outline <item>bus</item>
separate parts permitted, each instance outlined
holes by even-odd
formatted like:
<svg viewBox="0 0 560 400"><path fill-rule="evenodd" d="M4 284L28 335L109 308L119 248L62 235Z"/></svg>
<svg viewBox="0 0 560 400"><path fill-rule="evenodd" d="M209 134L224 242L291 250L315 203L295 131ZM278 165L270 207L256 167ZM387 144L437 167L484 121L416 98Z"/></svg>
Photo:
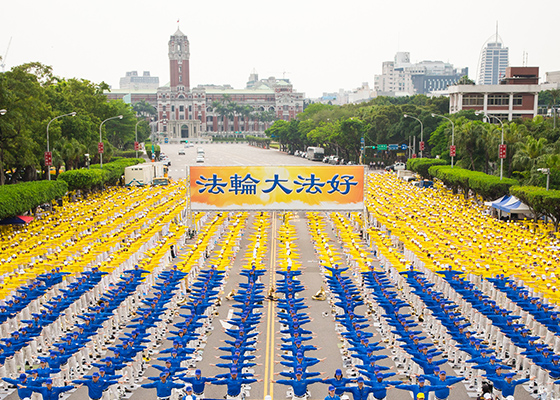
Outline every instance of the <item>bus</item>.
<svg viewBox="0 0 560 400"><path fill-rule="evenodd" d="M324 149L320 147L308 147L307 150L307 159L314 161L322 161L324 157Z"/></svg>

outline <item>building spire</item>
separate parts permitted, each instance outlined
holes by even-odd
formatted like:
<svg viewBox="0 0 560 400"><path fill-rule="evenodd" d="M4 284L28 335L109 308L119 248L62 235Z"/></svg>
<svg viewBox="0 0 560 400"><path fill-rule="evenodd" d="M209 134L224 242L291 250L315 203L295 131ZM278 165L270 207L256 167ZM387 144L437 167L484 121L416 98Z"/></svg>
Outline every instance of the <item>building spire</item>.
<svg viewBox="0 0 560 400"><path fill-rule="evenodd" d="M498 21L496 21L496 43L498 43Z"/></svg>

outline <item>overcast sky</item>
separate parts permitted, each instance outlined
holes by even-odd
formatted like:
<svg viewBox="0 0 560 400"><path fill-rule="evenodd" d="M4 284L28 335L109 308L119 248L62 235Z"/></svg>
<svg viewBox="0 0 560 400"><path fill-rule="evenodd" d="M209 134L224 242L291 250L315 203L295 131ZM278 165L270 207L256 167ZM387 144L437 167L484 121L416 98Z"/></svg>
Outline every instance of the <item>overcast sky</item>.
<svg viewBox="0 0 560 400"><path fill-rule="evenodd" d="M322 93L355 88L367 81L373 89L374 75L381 73L382 62L392 60L397 51L409 51L412 61L440 60L452 63L456 67L468 67L470 78L475 79L481 47L495 32L497 20L501 38L509 49L511 66L522 66L524 51L528 53L528 66L539 66L541 79L547 71L560 70L560 58L558 30L559 0L523 1L474 0L468 1L444 0L349 0L341 1L319 0L236 0L171 0L160 2L140 0L73 0L37 0L19 1L13 0L0 5L0 55L4 55L11 36L12 40L6 59L6 69L27 62L36 61L52 66L57 77L82 78L97 82L104 81L116 89L125 71L150 71L153 76L158 76L162 85L169 82L168 39L179 27L190 41L191 86L202 84L230 84L235 88L244 88L251 71L255 69L261 78L272 76L289 78L296 89L310 97L319 97Z"/></svg>

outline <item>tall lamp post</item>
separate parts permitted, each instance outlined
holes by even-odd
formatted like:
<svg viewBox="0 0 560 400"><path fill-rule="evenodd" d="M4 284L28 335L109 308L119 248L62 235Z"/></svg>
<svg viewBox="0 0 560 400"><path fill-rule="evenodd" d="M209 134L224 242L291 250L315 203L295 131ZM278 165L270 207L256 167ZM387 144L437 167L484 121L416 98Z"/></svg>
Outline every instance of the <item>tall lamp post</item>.
<svg viewBox="0 0 560 400"><path fill-rule="evenodd" d="M51 123L57 119L67 116L75 116L77 112L72 112L62 115L58 116L54 118L48 123L46 132L47 134L47 149L45 155L45 165L47 168L47 176L48 180L51 180L50 169L51 164L52 166L52 155L50 151L49 144L49 128Z"/></svg>
<svg viewBox="0 0 560 400"><path fill-rule="evenodd" d="M450 148L451 162L451 166L453 169L454 163L454 158L456 151L456 149L454 143L454 125L453 121L449 118L438 114L432 113L431 116L434 117L440 117L445 119L449 121L452 125L452 140Z"/></svg>
<svg viewBox="0 0 560 400"><path fill-rule="evenodd" d="M104 147L103 149L102 132L102 127L104 123L110 120L117 119L122 119L124 115L119 115L117 116L108 118L101 122L99 130L100 136L98 147L98 149L100 156L100 165L101 169L103 165L103 153Z"/></svg>
<svg viewBox="0 0 560 400"><path fill-rule="evenodd" d="M548 192L549 188L549 182L550 172L550 168L540 168L536 170L542 173L546 175L547 175L546 185L546 189Z"/></svg>
<svg viewBox="0 0 560 400"><path fill-rule="evenodd" d="M500 169L500 180L504 179L503 178L503 161L506 155L506 151L504 143L504 126L503 121L499 118L493 115L489 115L482 112L477 112L474 114L479 115L483 115L490 120L491 118L495 118L500 123L501 127L501 143L499 147Z"/></svg>
<svg viewBox="0 0 560 400"><path fill-rule="evenodd" d="M404 114L404 118L411 118L417 120L421 125L420 145L420 158L423 158L424 141L423 140L423 122L419 119L415 117L411 116L407 114Z"/></svg>
<svg viewBox="0 0 560 400"><path fill-rule="evenodd" d="M135 127L135 144L136 158L138 158L138 148L139 146L137 132L137 127L140 122L142 122L141 118L136 124Z"/></svg>

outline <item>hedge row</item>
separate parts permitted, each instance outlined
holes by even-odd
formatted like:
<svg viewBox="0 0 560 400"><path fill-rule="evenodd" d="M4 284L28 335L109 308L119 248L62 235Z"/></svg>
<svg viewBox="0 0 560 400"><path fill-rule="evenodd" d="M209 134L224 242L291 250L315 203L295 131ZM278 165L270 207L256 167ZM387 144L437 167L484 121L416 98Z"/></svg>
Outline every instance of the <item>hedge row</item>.
<svg viewBox="0 0 560 400"><path fill-rule="evenodd" d="M247 138L241 137L213 137L212 140L214 142L247 142L249 137L249 135Z"/></svg>
<svg viewBox="0 0 560 400"><path fill-rule="evenodd" d="M68 186L65 181L40 181L26 182L10 185L4 185L0 186L0 219L17 216L34 209L42 204L49 203L56 199L64 196L68 190Z"/></svg>
<svg viewBox="0 0 560 400"><path fill-rule="evenodd" d="M486 200L493 200L507 194L512 186L520 184L516 179L503 178L501 181L499 177L465 169L459 168L453 168L447 165L434 165L427 170L430 175L439 179L452 189L455 194L460 188L463 192L465 199L468 195L470 190L479 195Z"/></svg>
<svg viewBox="0 0 560 400"><path fill-rule="evenodd" d="M419 174L424 179L429 179L432 177L428 171L430 167L438 165L445 165L448 163L442 159L422 158L410 158L407 162L407 169L415 172Z"/></svg>
<svg viewBox="0 0 560 400"><path fill-rule="evenodd" d="M530 207L535 215L536 219L544 215L550 217L554 222L554 224L557 232L560 221L560 190L546 190L545 188L532 186L512 186L510 189L510 193L519 199Z"/></svg>
<svg viewBox="0 0 560 400"><path fill-rule="evenodd" d="M270 144L272 139L271 138L267 138L251 136L247 136L246 138L249 145L251 145L264 148L266 149L270 147Z"/></svg>
<svg viewBox="0 0 560 400"><path fill-rule="evenodd" d="M72 191L77 190L92 190L97 188L101 188L106 185L115 185L124 173L126 167L144 162L144 159L128 158L122 158L106 164L101 168L99 164L91 165L90 169L82 169L67 171L60 174L58 179L65 181L68 185L68 190Z"/></svg>

